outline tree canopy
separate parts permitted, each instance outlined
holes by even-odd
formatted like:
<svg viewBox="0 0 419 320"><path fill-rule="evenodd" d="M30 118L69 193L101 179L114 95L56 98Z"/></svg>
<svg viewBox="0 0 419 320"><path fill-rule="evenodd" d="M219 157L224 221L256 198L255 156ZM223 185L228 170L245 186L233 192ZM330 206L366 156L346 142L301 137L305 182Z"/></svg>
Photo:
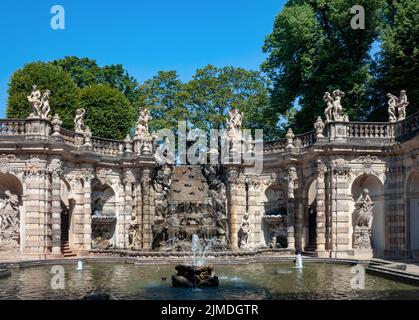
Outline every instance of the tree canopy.
<svg viewBox="0 0 419 320"><path fill-rule="evenodd" d="M51 107L51 114L59 114L63 121L63 126L71 129L73 126L73 120L78 101L78 88L68 73L56 66L49 63L39 62L30 63L15 72L12 76L9 84L8 97L7 117L12 118L25 118L29 116L33 109L27 99L32 89L32 85L36 84L41 91L47 90L51 91L50 103Z"/></svg>
<svg viewBox="0 0 419 320"><path fill-rule="evenodd" d="M267 60L263 63L262 68L273 81L272 98L272 107L278 114L284 114L297 105L298 109L294 119L290 119L296 131L301 132L311 130L316 116L323 115L324 105L322 98L324 92L339 88L346 93L344 106L351 119L359 119L369 110L368 89L372 78L369 67L371 61L369 53L373 42L377 35L381 9L383 5L383 0L361 0L356 3L363 6L365 10L365 29L352 30L351 21L354 15L349 11L354 4L351 0L328 1L320 0L307 1L289 0L275 20L273 31L266 39L263 49L268 55Z"/></svg>
<svg viewBox="0 0 419 320"><path fill-rule="evenodd" d="M108 85L92 85L79 90L79 107L86 109L85 124L91 128L95 128L92 131L95 136L106 138L123 140L135 123L135 111L127 98L119 90Z"/></svg>

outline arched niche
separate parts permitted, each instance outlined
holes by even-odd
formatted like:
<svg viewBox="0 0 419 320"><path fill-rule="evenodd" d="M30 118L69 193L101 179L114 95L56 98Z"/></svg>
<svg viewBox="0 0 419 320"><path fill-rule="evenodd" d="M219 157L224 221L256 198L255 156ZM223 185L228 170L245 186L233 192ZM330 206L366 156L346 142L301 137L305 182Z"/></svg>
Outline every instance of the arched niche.
<svg viewBox="0 0 419 320"><path fill-rule="evenodd" d="M75 241L73 232L74 216L73 214L76 203L74 193L68 181L64 177L60 177L60 194L61 216L60 214L61 222L61 239L62 245L66 245L67 240L71 248L73 246Z"/></svg>
<svg viewBox="0 0 419 320"><path fill-rule="evenodd" d="M97 179L93 179L92 184L91 209L92 207L92 249L105 249L114 248L116 245L116 240L117 210L116 194L113 188L107 184L103 184Z"/></svg>
<svg viewBox="0 0 419 320"><path fill-rule="evenodd" d="M351 222L350 224L352 227L350 231L352 239L356 220L356 215L355 204L362 193L364 189L368 189L371 199L374 203L373 211L373 218L371 230L371 243L374 255L382 255L385 248L385 222L384 199L384 188L383 184L379 178L372 174L362 174L355 179L352 184L351 191L352 198L350 202Z"/></svg>
<svg viewBox="0 0 419 320"><path fill-rule="evenodd" d="M286 195L287 197L285 185L281 184L273 184L268 187L265 192L265 201L264 205L265 209L265 215L287 215L287 200Z"/></svg>
<svg viewBox="0 0 419 320"><path fill-rule="evenodd" d="M22 241L24 233L23 223L22 223L24 216L24 209L22 197L23 195L23 186L20 180L12 174L8 173L0 173L0 250L17 251L23 246Z"/></svg>
<svg viewBox="0 0 419 320"><path fill-rule="evenodd" d="M406 209L408 220L408 227L409 241L410 247L413 253L414 257L419 257L419 170L414 172L410 173L407 180L406 193L407 198L406 205Z"/></svg>
<svg viewBox="0 0 419 320"><path fill-rule="evenodd" d="M262 218L262 225L263 233L266 245L273 247L286 248L287 246L287 223L286 225L287 217L287 198L286 185L281 183L271 184L265 191L264 196L264 215Z"/></svg>
<svg viewBox="0 0 419 320"><path fill-rule="evenodd" d="M117 203L114 191L112 187L107 184L103 184L97 179L92 180L92 195L91 199L92 201L91 205L92 209L92 214L98 215L99 214L107 216L116 216L116 209Z"/></svg>
<svg viewBox="0 0 419 320"><path fill-rule="evenodd" d="M317 224L316 218L317 214L317 203L316 199L317 195L317 179L310 179L307 185L305 195L305 201L306 201L304 209L304 222L303 224L304 228L303 232L304 242L305 249L308 251L314 251L316 248L316 240L317 232L316 228Z"/></svg>

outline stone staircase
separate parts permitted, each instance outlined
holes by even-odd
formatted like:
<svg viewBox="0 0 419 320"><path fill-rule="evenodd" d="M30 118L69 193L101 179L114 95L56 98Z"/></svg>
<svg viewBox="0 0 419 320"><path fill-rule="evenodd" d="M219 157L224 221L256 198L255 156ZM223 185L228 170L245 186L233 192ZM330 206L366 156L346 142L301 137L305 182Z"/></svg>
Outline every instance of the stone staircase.
<svg viewBox="0 0 419 320"><path fill-rule="evenodd" d="M66 259L68 257L74 257L78 255L75 253L70 249L68 235L69 222L69 218L68 214L63 214L61 217L61 251L63 255Z"/></svg>

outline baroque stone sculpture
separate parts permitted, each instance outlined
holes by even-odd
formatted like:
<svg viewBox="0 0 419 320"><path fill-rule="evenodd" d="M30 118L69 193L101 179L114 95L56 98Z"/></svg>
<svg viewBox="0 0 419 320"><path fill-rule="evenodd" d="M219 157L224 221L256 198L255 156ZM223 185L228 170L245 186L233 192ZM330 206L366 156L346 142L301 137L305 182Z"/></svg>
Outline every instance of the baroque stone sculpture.
<svg viewBox="0 0 419 320"><path fill-rule="evenodd" d="M238 239L239 242L238 245L240 249L248 249L249 236L251 232L251 229L249 215L247 214L246 213L243 217L243 219L239 230Z"/></svg>
<svg viewBox="0 0 419 320"><path fill-rule="evenodd" d="M374 203L369 195L369 189L364 189L362 193L359 197L355 204L356 211L355 233L355 237L354 248L365 249L371 249L371 231L373 216L373 211Z"/></svg>
<svg viewBox="0 0 419 320"><path fill-rule="evenodd" d="M85 109L81 108L80 108L76 110L76 115L74 120L75 128L75 132L78 133L83 133L85 129L84 118L85 113L86 113Z"/></svg>
<svg viewBox="0 0 419 320"><path fill-rule="evenodd" d="M314 124L314 130L315 128L317 138L322 138L324 137L323 133L325 125L321 117L319 116L318 116L315 123Z"/></svg>
<svg viewBox="0 0 419 320"><path fill-rule="evenodd" d="M337 89L330 94L329 92L325 92L323 98L327 105L324 113L326 118L326 122L335 121L347 121L349 120L347 116L343 114L343 108L341 104L341 100L345 95L345 93L338 89Z"/></svg>
<svg viewBox="0 0 419 320"><path fill-rule="evenodd" d="M136 134L135 141L136 139L135 149L136 154L151 154L153 148L153 144L154 138L149 132L149 121L153 119L149 113L148 109L144 108L140 110L139 117L136 126Z"/></svg>
<svg viewBox="0 0 419 320"><path fill-rule="evenodd" d="M357 211L357 213L356 226L361 227L366 227L371 228L372 224L373 215L372 210L374 206L374 203L369 195L369 191L368 189L364 189L362 193L358 199L355 204Z"/></svg>
<svg viewBox="0 0 419 320"><path fill-rule="evenodd" d="M20 233L19 208L19 203L18 196L12 193L8 189L4 193L4 199L0 201L0 245L6 247L16 247L19 245Z"/></svg>
<svg viewBox="0 0 419 320"><path fill-rule="evenodd" d="M409 104L405 90L401 90L399 98L398 98L390 93L387 94L388 102L389 123L390 122L394 122L404 120L406 117L406 108Z"/></svg>
<svg viewBox="0 0 419 320"><path fill-rule="evenodd" d="M51 93L48 89L42 95L40 90L38 89L36 85L33 85L31 94L27 97L28 101L31 103L32 107L32 112L29 117L30 118L35 118L48 119L48 117L50 110L49 98Z"/></svg>
<svg viewBox="0 0 419 320"><path fill-rule="evenodd" d="M241 136L241 132L243 117L243 112L241 112L237 109L232 110L234 111L229 111L227 122L227 124L228 134L230 138L236 138L240 136Z"/></svg>

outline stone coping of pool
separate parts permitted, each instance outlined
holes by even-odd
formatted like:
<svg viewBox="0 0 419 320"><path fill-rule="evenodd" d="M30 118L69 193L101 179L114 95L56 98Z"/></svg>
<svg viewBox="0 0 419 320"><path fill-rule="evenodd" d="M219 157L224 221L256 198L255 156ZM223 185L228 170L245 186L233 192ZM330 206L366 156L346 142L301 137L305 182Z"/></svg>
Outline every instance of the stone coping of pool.
<svg viewBox="0 0 419 320"><path fill-rule="evenodd" d="M168 265L180 263L191 263L190 255L185 257L172 257L169 259L156 256L151 256L145 259L141 259L132 257L114 256L110 257L97 255L98 256L88 256L73 258L61 258L41 260L13 261L0 262L0 278L10 276L11 272L7 269L17 269L47 265L57 265L62 264L64 265L75 264L79 261L95 263L123 263L147 266L148 265ZM303 256L303 263L316 263L339 264L353 265L360 264L367 266L367 272L395 280L405 282L411 284L419 285L419 274L400 270L401 263L396 263L379 259L365 260L341 258L327 258ZM262 263L289 262L295 259L295 255L273 255L267 256L250 256L231 259L223 256L223 259L210 257L206 259L208 264L223 265Z"/></svg>

